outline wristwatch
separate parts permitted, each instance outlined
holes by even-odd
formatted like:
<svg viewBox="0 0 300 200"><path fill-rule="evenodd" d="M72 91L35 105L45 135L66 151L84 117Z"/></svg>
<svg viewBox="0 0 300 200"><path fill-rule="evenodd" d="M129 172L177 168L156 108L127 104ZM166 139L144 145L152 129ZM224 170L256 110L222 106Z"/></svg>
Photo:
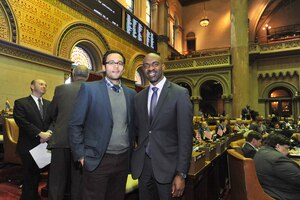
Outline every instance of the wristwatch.
<svg viewBox="0 0 300 200"><path fill-rule="evenodd" d="M180 176L184 179L188 178L187 177L187 174L186 174L182 172L177 172L176 176L177 175Z"/></svg>

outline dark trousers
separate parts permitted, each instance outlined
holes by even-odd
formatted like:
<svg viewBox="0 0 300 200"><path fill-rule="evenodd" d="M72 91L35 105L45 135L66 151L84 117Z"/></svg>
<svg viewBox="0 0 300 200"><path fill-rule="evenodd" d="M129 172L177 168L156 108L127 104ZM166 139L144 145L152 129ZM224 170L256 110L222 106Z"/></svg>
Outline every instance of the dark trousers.
<svg viewBox="0 0 300 200"><path fill-rule="evenodd" d="M172 183L162 184L156 181L155 177L154 177L152 165L151 160L146 154L145 157L143 169L143 170L139 179L139 199L142 200L167 200L182 199L180 198L172 198Z"/></svg>
<svg viewBox="0 0 300 200"><path fill-rule="evenodd" d="M82 180L81 171L73 160L72 157L71 152L69 148L52 148L51 151L51 161L49 175L49 191L48 196L49 200L64 200L64 194L71 189L71 200L82 200L82 184L81 186ZM70 185L71 182L71 188L68 188Z"/></svg>
<svg viewBox="0 0 300 200"><path fill-rule="evenodd" d="M24 154L20 154L21 159L23 164L23 180L22 189L21 200L39 200L40 198L39 194L38 193L38 186L40 178L40 170L36 164L30 153L26 153Z"/></svg>
<svg viewBox="0 0 300 200"><path fill-rule="evenodd" d="M100 163L98 167L93 171L88 171L84 169L83 172L83 193L84 191L83 200L120 200L124 199L125 195L125 191L127 178L129 170L128 163L129 165L129 152L115 155L113 154L105 154Z"/></svg>

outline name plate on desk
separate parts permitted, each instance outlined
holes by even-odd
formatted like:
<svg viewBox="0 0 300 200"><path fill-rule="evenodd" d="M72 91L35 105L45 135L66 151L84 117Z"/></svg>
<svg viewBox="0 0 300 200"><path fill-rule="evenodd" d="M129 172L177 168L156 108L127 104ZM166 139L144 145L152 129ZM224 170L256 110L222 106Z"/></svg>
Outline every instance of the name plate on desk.
<svg viewBox="0 0 300 200"><path fill-rule="evenodd" d="M199 146L199 150L204 151L205 151L206 157L206 161L210 161L214 158L216 157L216 145L214 144L208 144L210 145L205 146L207 145L203 146Z"/></svg>
<svg viewBox="0 0 300 200"><path fill-rule="evenodd" d="M201 170L205 165L205 152L203 151L197 152L193 151L192 154L191 160L190 162L190 166L188 174L192 174L191 175L195 174Z"/></svg>

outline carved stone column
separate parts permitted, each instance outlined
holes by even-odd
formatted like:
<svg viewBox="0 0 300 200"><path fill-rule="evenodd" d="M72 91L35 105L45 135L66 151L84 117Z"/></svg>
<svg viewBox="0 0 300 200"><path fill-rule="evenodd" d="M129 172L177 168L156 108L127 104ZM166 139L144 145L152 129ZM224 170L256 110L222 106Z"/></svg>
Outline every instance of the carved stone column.
<svg viewBox="0 0 300 200"><path fill-rule="evenodd" d="M161 1L159 1L158 8L158 21L157 19L158 25L158 32L157 30L158 35L165 35L166 37L167 33L167 29L168 25L167 21L168 17L168 8L165 1L163 0Z"/></svg>
<svg viewBox="0 0 300 200"><path fill-rule="evenodd" d="M227 117L232 118L233 114L232 116L232 109L233 111L232 106L232 95L227 95L229 96L222 96L222 98L224 102L224 109L226 116L229 116Z"/></svg>
<svg viewBox="0 0 300 200"><path fill-rule="evenodd" d="M250 96L249 83L249 62L248 45L249 47L248 40L248 0L230 0L231 20L231 51L233 68L232 71L233 95L233 108L232 117L236 118L236 117L240 116L240 112L243 107L249 103Z"/></svg>
<svg viewBox="0 0 300 200"><path fill-rule="evenodd" d="M157 32L159 36L158 37L158 46L157 50L160 54L163 59L166 59L168 56L168 45L169 39L167 35L168 19L168 8L166 3L165 0L159 0L158 9L158 18L157 22L158 22L157 28L158 28Z"/></svg>
<svg viewBox="0 0 300 200"><path fill-rule="evenodd" d="M158 32L158 26L159 22L158 17L158 0L152 0L151 3L152 1L151 15L152 13L151 26L152 30L156 32L157 34Z"/></svg>
<svg viewBox="0 0 300 200"><path fill-rule="evenodd" d="M192 96L191 99L192 103L193 101L194 112L194 116L199 116L199 104L202 99L200 96Z"/></svg>

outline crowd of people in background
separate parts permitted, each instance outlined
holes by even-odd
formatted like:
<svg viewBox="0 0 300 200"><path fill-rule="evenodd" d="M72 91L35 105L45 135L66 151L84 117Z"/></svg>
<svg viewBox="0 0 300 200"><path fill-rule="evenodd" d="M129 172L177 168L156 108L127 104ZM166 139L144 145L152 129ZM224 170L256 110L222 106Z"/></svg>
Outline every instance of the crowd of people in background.
<svg viewBox="0 0 300 200"><path fill-rule="evenodd" d="M242 110L241 114L242 118L234 119L234 123L230 123L230 119L223 117L212 118L214 117L205 118L204 115L194 120L195 130L195 142L205 143L218 140L229 134L243 134L245 141L241 149L244 157L254 159L258 179L263 189L267 194L276 199L290 199L294 200L299 199L300 193L300 168L298 164L288 157L290 149L300 150L299 136L296 135L300 133L300 123L296 120L288 118L280 118L274 115L270 115L266 118L264 118L256 112L250 109L249 104Z"/></svg>

